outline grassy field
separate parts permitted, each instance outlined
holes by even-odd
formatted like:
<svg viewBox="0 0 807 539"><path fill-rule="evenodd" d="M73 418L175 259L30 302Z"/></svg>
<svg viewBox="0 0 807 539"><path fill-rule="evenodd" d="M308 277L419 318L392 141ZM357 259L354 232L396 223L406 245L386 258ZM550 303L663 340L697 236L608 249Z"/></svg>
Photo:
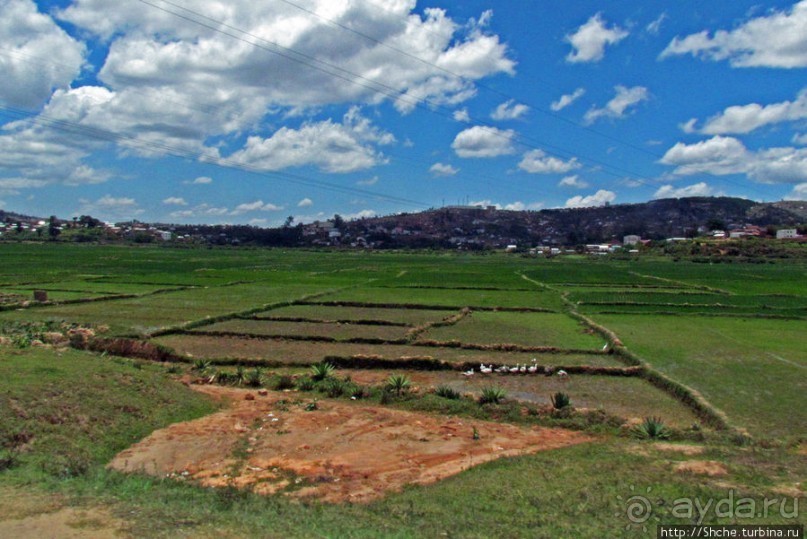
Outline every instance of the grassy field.
<svg viewBox="0 0 807 539"><path fill-rule="evenodd" d="M800 516L804 514L806 377L807 269L803 263L708 264L656 259L628 261L577 258L540 260L518 256L441 253L378 253L233 249L179 249L86 245L0 245L0 294L16 293L27 300L35 289L47 289L52 300L91 301L47 306L8 302L0 313L0 534L10 515L35 516L76 507L100 511L124 533L146 537L322 537L606 537L643 531L627 519L625 499L651 488L655 500L724 498L729 487L750 498L801 496ZM208 414L221 405L177 382L177 376L199 376L194 360L211 360L210 372L238 372L233 362L247 360L274 373L300 376L326 357L373 361L379 379L396 372L420 381L421 392L386 404L379 388L373 402L423 413L477 418L526 425L536 422L588 431L596 440L579 446L493 461L432 485L413 486L369 504L343 505L290 501L281 495L259 496L231 488L205 489L168 479L106 471L109 458L158 427ZM104 336L163 334L149 340L188 356L186 364L169 365L61 348L31 347L49 330L76 326L110 327ZM589 315L650 366L642 375L573 374L569 377L463 374L455 370L414 371L405 360L430 359L471 366L532 364L549 367L625 369L631 358L599 352L607 337L576 320L574 311ZM748 436L713 430L681 395L681 385L693 389ZM673 444L638 440L631 425L655 415L672 431ZM398 339L417 327L409 344L371 344L296 340L307 337ZM577 415L529 411L549 407L549 395L559 391L569 394ZM651 535L658 523L690 523L662 503L647 524ZM704 523L794 523L780 514L745 521L708 515ZM476 399L493 385L508 394L503 405L480 405ZM504 344L559 347L559 354L495 350ZM474 397L451 402L430 392L440 384ZM451 345L418 346L417 338ZM720 470L713 476L700 471L705 466ZM481 307L465 316L461 307ZM224 336L192 332L227 332Z"/></svg>
<svg viewBox="0 0 807 539"><path fill-rule="evenodd" d="M562 303L559 294L537 288L531 291L515 290L516 291L479 289L475 290L436 288L397 288L363 287L355 288L330 295L325 300L330 301L354 302L370 304L413 304L429 306L482 307L492 308L499 307L524 308L560 310Z"/></svg>
<svg viewBox="0 0 807 539"><path fill-rule="evenodd" d="M233 537L416 537L444 535L463 537L609 537L619 533L642 533L627 517L627 498L652 491L653 501L667 500L654 508L653 516L666 523L689 523L672 512L671 501L687 498L701 501L726 499L727 493L720 479L677 472L676 466L703 459L721 461L732 476L733 487L762 506L764 497L783 499L778 489L807 473L804 458L787 449L739 450L719 445L706 445L701 455L690 456L670 446L605 436L592 443L537 454L493 461L432 485L412 487L367 504L338 505L291 501L281 496L264 497L231 489L203 489L169 479L116 473L103 469L108 456L154 427L211 410L209 403L150 367L74 352L61 357L68 364L54 369L50 355L37 351L18 353L1 363L0 395L12 395L17 408L32 409L24 419L13 417L15 427L23 427L35 440L20 458L20 462L0 475L0 531L9 515L32 516L80 508L102 517L80 519L66 529L75 533L117 532L140 537ZM804 510L804 501L791 500L784 511L753 519L753 524L793 522L790 512ZM92 399L70 398L88 376L99 379ZM40 391L69 398L69 407L63 408L57 400L40 399ZM704 524L732 522L711 512L705 515ZM163 406L152 412L155 397ZM71 443L65 443L63 433L70 433ZM500 514L506 508L509 513L503 520ZM53 416L61 418L54 427Z"/></svg>
<svg viewBox="0 0 807 539"><path fill-rule="evenodd" d="M180 335L166 335L153 340L157 343L167 346L182 354L188 354L194 358L211 360L232 359L264 360L269 363L298 363L311 364L323 361L327 356L349 357L357 355L372 356L392 360L409 357L424 357L454 363L480 363L500 365L528 364L535 357L539 364L549 366L568 366L623 367L623 363L609 355L597 354L544 354L532 352L510 352L466 349L450 347L432 347L408 345L386 345L328 342L312 342L277 339L261 339L226 336L215 336L184 334Z"/></svg>
<svg viewBox="0 0 807 539"><path fill-rule="evenodd" d="M258 313L262 317L276 317L297 318L311 320L342 321L364 321L369 320L404 324L412 326L417 326L431 322L436 322L458 313L457 310L402 309L388 308L358 307L350 307L319 305L292 305Z"/></svg>
<svg viewBox="0 0 807 539"><path fill-rule="evenodd" d="M805 345L807 322L798 320L773 320L736 318L633 315L595 315L595 319L613 330L624 339L626 345L661 371L701 392L708 400L724 411L735 424L747 428L755 435L765 437L803 436L805 430L798 425L807 425L807 409L803 406L807 392L807 349Z"/></svg>
<svg viewBox="0 0 807 539"><path fill-rule="evenodd" d="M550 313L475 312L454 325L434 328L423 334L422 338L440 341L456 340L461 342L485 344L506 343L538 347L554 347L562 349L583 350L600 350L605 342L601 337L593 335L581 324L565 315Z"/></svg>
<svg viewBox="0 0 807 539"><path fill-rule="evenodd" d="M406 334L407 328L392 326L332 323L297 322L237 319L204 326L198 331L211 332L234 333L240 334L265 336L322 337L339 340L347 340L353 338L370 338L394 341L403 339Z"/></svg>

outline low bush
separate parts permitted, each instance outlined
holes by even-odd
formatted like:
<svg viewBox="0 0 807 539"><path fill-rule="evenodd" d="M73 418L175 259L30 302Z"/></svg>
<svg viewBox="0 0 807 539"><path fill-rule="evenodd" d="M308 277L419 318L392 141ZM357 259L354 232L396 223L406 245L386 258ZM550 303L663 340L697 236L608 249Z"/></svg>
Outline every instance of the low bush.
<svg viewBox="0 0 807 539"><path fill-rule="evenodd" d="M440 385L435 390L435 394L441 397L452 400L456 400L460 399L461 395L458 391L450 387L445 385Z"/></svg>
<svg viewBox="0 0 807 539"><path fill-rule="evenodd" d="M634 432L637 437L645 439L665 439L670 437L670 432L661 419L657 417L646 417L642 423L636 426Z"/></svg>
<svg viewBox="0 0 807 539"><path fill-rule="evenodd" d="M325 362L324 362L313 365L311 368L311 378L315 381L322 381L332 376L335 370L335 368L331 363Z"/></svg>
<svg viewBox="0 0 807 539"><path fill-rule="evenodd" d="M550 396L551 403L554 409L559 410L570 406L571 402L570 397L566 394L562 392L557 392Z"/></svg>
<svg viewBox="0 0 807 539"><path fill-rule="evenodd" d="M497 387L484 387L482 391L481 395L479 399L480 404L498 404L506 398L506 392L503 388Z"/></svg>
<svg viewBox="0 0 807 539"><path fill-rule="evenodd" d="M410 379L405 375L397 374L393 374L387 379L386 384L386 389L391 392L393 392L399 397L408 390L411 384Z"/></svg>

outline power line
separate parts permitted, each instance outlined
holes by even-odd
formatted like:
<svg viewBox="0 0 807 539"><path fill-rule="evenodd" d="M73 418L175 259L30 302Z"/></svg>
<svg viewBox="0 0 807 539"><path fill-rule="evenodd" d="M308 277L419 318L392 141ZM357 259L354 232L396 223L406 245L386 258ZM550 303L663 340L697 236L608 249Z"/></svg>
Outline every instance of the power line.
<svg viewBox="0 0 807 539"><path fill-rule="evenodd" d="M425 106L420 100L413 100L400 91L383 83L378 82L309 55L281 45L233 26L167 0L158 0L194 16L190 17L165 8L146 0L137 0L142 3L169 14L269 52L348 82L374 91L395 99L407 101L414 106L434 114L453 119L452 111L428 98L422 100L432 107ZM479 126L494 136L517 142L526 148L539 149L550 155L561 157L575 157L574 153L550 143L522 135L508 136L503 134L494 126L483 120L475 119ZM651 185L653 180L631 171L591 157L579 156L585 160L612 171L605 170L606 173L616 177L627 175L640 183ZM280 50L273 49L194 18L198 17L262 42L266 43ZM346 75L335 73L320 66L338 70ZM546 151L547 147L555 151Z"/></svg>
<svg viewBox="0 0 807 539"><path fill-rule="evenodd" d="M409 198L383 194L363 189L331 183L292 173L276 171L269 172L242 162L230 159L220 159L212 160L201 154L167 144L141 140L134 137L65 120L43 116L30 117L25 110L0 105L0 111L4 111L8 117L26 119L35 124L69 133L81 135L94 139L109 142L118 142L129 146L158 151L173 157L192 159L207 164L224 168L234 169L262 177L275 178L294 184L303 185L346 194L367 196L379 200L421 208L429 208L429 204Z"/></svg>
<svg viewBox="0 0 807 539"><path fill-rule="evenodd" d="M462 80L469 80L468 78L420 57L385 42L334 20L323 16L290 0L277 0L311 15L318 18L340 29L361 37L376 44L442 72ZM565 117L518 97L519 102L529 105L533 109L543 114L611 141L657 158L663 157L645 148L601 132L574 120ZM475 85L504 99L513 100L518 98L500 91L479 81L473 80Z"/></svg>

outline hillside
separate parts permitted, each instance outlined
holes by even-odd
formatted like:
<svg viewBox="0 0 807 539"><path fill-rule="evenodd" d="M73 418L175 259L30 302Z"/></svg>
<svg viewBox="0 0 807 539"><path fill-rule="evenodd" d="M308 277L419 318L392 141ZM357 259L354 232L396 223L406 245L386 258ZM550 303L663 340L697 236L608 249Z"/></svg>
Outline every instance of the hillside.
<svg viewBox="0 0 807 539"><path fill-rule="evenodd" d="M615 205L592 208L558 209L519 212L477 207L447 207L414 214L405 214L357 220L345 224L345 238L365 238L368 242L411 246L442 245L461 245L484 247L523 243L556 245L570 245L620 240L626 235L634 234L650 240L694 235L699 230L730 228L747 224L762 226L797 226L807 222L807 202L759 203L745 199L724 197L694 197L690 198L656 200L644 203Z"/></svg>

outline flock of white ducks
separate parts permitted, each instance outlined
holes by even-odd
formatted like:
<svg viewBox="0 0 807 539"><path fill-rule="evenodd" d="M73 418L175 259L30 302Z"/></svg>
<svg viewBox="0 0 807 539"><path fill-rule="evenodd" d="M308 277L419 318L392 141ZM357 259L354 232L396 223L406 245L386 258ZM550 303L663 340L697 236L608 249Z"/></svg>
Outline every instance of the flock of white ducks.
<svg viewBox="0 0 807 539"><path fill-rule="evenodd" d="M539 368L537 364L537 359L533 358L531 365L524 364L510 365L502 365L495 368L493 364L487 365L480 363L479 370L479 374L490 374L494 373L503 374L535 374L538 372ZM568 373L563 369L557 371L556 375L562 378L568 377ZM477 372L472 367L470 370L463 372L463 375L468 376L472 376Z"/></svg>

